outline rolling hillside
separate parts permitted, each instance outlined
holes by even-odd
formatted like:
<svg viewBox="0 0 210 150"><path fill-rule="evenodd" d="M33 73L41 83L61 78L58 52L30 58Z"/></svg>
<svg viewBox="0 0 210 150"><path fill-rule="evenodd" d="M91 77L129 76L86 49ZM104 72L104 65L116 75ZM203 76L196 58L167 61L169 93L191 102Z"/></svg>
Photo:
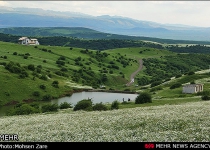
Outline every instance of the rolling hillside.
<svg viewBox="0 0 210 150"><path fill-rule="evenodd" d="M76 88L80 87L84 89L98 88L102 85L105 85L107 90L124 90L133 91L140 90L142 86L156 82L160 82L159 84L170 78L180 74L180 73L185 74L191 71L197 71L205 69L208 69L209 60L209 55L201 54L179 54L167 50L144 47L119 48L102 51L72 47L52 46L46 46L42 45L34 46L27 46L5 42L0 42L1 45L0 50L1 55L0 60L0 74L1 86L2 88L0 105L4 105L10 102L26 100L47 100L73 94L72 93ZM130 79L131 74L137 70L139 66L138 60L143 59L144 63L143 70L136 74L133 86L126 86ZM136 84L140 85L139 87L135 87Z"/></svg>

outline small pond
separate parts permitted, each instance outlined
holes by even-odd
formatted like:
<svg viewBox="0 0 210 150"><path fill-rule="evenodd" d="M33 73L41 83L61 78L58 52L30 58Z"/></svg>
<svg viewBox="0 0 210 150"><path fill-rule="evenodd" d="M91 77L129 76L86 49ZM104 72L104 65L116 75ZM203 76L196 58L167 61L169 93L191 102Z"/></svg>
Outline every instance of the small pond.
<svg viewBox="0 0 210 150"><path fill-rule="evenodd" d="M68 103L72 104L72 106L76 105L77 102L84 99L91 99L94 104L97 103L101 103L99 102L106 103L111 103L116 100L117 100L122 103L124 98L124 101L128 101L129 98L133 102L138 95L139 94L135 94L119 93L101 92L88 92L82 91L84 92L74 93L73 92L72 96L66 97L61 98L52 100L51 102L53 103L57 103L58 105L64 102L68 102Z"/></svg>

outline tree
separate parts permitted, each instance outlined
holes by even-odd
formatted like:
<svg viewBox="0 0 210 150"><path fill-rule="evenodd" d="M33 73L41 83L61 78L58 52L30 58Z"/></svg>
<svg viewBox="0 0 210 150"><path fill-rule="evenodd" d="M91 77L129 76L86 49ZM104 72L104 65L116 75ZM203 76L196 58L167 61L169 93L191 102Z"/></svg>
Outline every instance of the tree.
<svg viewBox="0 0 210 150"><path fill-rule="evenodd" d="M135 104L140 104L147 103L151 103L152 102L152 98L150 94L146 92L143 92L141 93L137 96L135 100Z"/></svg>

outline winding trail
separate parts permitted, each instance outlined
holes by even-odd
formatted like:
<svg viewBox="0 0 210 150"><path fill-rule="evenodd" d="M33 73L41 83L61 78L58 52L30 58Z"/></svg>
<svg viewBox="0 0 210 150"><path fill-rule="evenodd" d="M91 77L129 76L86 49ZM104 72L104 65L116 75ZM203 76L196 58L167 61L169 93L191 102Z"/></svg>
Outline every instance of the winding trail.
<svg viewBox="0 0 210 150"><path fill-rule="evenodd" d="M141 58L139 61L139 67L136 71L131 74L130 78L130 82L129 82L125 85L130 86L133 82L134 84L134 78L138 72L142 70L143 66L143 61Z"/></svg>

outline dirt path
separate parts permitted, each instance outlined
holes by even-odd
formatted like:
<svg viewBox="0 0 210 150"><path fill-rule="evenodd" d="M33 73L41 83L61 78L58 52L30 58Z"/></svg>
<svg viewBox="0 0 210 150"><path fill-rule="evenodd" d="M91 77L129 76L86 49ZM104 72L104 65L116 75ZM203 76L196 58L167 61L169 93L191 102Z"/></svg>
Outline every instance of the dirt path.
<svg viewBox="0 0 210 150"><path fill-rule="evenodd" d="M143 66L143 62L141 58L139 61L139 67L136 71L131 74L130 78L130 82L129 82L125 85L130 86L133 82L134 84L134 78L138 72L142 70Z"/></svg>

